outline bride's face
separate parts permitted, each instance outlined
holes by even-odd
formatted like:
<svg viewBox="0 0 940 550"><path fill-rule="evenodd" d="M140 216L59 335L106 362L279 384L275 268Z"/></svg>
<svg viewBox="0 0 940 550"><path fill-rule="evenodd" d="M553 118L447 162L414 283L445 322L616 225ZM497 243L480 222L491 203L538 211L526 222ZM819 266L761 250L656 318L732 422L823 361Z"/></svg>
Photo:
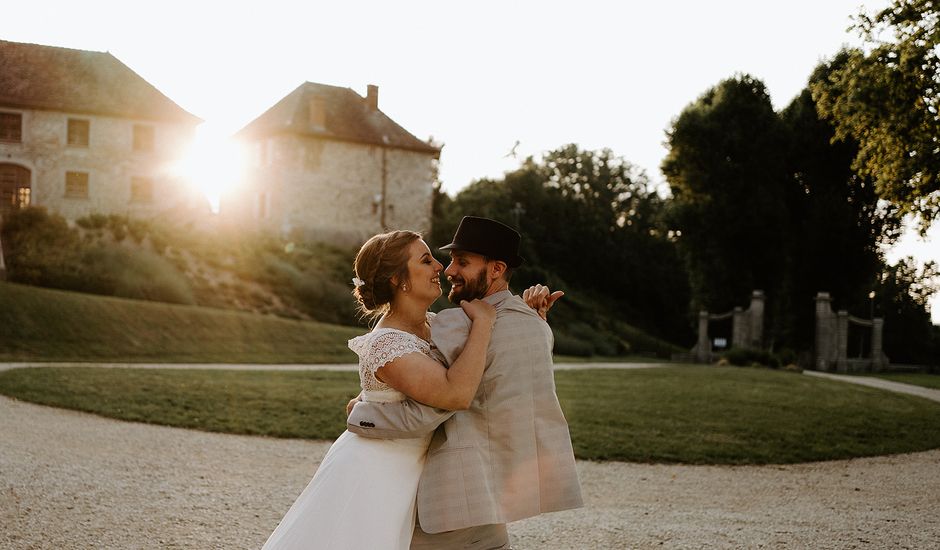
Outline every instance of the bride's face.
<svg viewBox="0 0 940 550"><path fill-rule="evenodd" d="M427 244L422 239L417 239L409 246L408 275L408 293L420 298L424 298L432 302L442 294L440 279L440 274L444 266L434 258Z"/></svg>

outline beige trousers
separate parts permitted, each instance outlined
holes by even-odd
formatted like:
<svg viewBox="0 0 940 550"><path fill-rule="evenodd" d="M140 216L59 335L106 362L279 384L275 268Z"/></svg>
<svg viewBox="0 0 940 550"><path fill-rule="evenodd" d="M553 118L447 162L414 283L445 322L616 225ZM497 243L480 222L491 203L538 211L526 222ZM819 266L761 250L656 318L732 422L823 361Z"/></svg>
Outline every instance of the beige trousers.
<svg viewBox="0 0 940 550"><path fill-rule="evenodd" d="M416 524L410 550L511 550L508 532L505 524L490 524L434 534L426 533Z"/></svg>

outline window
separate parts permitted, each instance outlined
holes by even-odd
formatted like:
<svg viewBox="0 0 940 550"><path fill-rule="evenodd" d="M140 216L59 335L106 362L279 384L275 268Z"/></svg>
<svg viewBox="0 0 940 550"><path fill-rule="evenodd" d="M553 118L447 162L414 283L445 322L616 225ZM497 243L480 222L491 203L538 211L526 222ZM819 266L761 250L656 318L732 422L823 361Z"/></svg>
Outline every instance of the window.
<svg viewBox="0 0 940 550"><path fill-rule="evenodd" d="M31 175L29 170L25 168L14 164L0 163L0 216L10 211L25 207L30 204L30 185Z"/></svg>
<svg viewBox="0 0 940 550"><path fill-rule="evenodd" d="M80 147L89 147L90 120L74 119L68 119L67 138L67 143L69 146Z"/></svg>
<svg viewBox="0 0 940 550"><path fill-rule="evenodd" d="M65 198L88 198L89 183L89 174L86 172L66 172L65 191Z"/></svg>
<svg viewBox="0 0 940 550"><path fill-rule="evenodd" d="M133 150L138 151L153 151L154 147L154 130L153 126L135 124L133 127Z"/></svg>
<svg viewBox="0 0 940 550"><path fill-rule="evenodd" d="M131 202L151 202L153 199L153 183L151 178L143 177L132 177L131 182Z"/></svg>
<svg viewBox="0 0 940 550"><path fill-rule="evenodd" d="M0 141L15 142L22 142L22 115L18 113L0 112Z"/></svg>
<svg viewBox="0 0 940 550"><path fill-rule="evenodd" d="M31 188L27 187L20 187L17 191L15 206L20 209L28 207L30 203L31 192Z"/></svg>

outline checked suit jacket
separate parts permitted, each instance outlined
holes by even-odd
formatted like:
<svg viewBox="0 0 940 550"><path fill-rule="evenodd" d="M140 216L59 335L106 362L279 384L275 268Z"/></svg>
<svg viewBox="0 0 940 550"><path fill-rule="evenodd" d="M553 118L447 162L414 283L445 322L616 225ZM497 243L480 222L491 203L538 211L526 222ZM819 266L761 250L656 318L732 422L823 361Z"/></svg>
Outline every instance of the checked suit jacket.
<svg viewBox="0 0 940 550"><path fill-rule="evenodd" d="M583 503L568 427L555 392L552 357L553 335L547 323L519 297L505 291L483 298L495 306L497 313L482 380L469 409L455 412L432 408L411 400L395 403L358 402L347 420L348 430L367 437L392 438L421 437L434 430L417 495L418 522L426 533L437 533L481 525L507 523L543 513L581 507ZM431 322L432 343L448 365L459 356L472 323L460 307L440 312Z"/></svg>

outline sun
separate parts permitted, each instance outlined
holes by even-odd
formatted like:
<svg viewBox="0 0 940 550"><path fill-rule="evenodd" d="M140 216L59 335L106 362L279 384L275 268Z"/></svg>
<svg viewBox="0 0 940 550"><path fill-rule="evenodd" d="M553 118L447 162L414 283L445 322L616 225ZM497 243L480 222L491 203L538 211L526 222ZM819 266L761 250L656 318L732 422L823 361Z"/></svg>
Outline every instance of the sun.
<svg viewBox="0 0 940 550"><path fill-rule="evenodd" d="M213 212L218 213L221 199L225 195L230 193L241 183L245 170L245 163L243 149L232 137L209 123L205 123L197 127L193 140L187 149L183 151L181 156L174 168L175 173L194 190L203 194L209 202Z"/></svg>

